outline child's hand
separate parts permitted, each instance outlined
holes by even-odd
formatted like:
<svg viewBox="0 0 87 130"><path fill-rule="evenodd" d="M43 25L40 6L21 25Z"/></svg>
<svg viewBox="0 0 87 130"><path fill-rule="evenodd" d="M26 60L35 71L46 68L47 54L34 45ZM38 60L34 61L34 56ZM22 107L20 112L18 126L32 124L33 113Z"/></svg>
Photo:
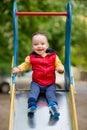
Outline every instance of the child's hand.
<svg viewBox="0 0 87 130"><path fill-rule="evenodd" d="M20 69L18 67L14 67L12 70L13 75L15 72L15 74L19 74L20 73Z"/></svg>
<svg viewBox="0 0 87 130"><path fill-rule="evenodd" d="M60 66L57 68L57 72L61 74L64 73L64 66Z"/></svg>

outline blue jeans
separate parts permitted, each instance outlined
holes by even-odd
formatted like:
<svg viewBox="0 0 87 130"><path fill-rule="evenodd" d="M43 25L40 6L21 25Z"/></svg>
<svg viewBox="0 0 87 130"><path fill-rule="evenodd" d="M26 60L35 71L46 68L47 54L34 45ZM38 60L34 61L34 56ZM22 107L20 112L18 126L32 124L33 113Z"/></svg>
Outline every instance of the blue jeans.
<svg viewBox="0 0 87 130"><path fill-rule="evenodd" d="M57 104L56 90L56 88L55 84L54 84L47 86L42 86L38 84L37 83L32 81L30 85L30 90L28 102L31 100L29 99L34 99L35 101L36 102L37 102L39 94L42 92L45 93L47 101L49 102L47 103L51 102L55 102Z"/></svg>

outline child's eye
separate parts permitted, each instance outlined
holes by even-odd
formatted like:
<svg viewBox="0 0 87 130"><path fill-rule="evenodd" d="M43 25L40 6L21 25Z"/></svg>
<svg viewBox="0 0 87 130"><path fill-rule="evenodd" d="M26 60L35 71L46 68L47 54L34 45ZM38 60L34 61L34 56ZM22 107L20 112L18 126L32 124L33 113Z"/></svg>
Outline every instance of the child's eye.
<svg viewBox="0 0 87 130"><path fill-rule="evenodd" d="M36 46L39 44L35 43L32 45Z"/></svg>
<svg viewBox="0 0 87 130"><path fill-rule="evenodd" d="M44 45L43 41L41 44Z"/></svg>

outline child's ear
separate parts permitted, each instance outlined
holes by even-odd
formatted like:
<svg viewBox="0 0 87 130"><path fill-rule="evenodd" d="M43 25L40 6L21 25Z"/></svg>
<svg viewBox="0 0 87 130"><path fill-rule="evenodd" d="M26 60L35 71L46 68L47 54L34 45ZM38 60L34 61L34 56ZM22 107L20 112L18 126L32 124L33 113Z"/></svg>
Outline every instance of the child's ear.
<svg viewBox="0 0 87 130"><path fill-rule="evenodd" d="M48 49L49 47L49 43L47 43Z"/></svg>

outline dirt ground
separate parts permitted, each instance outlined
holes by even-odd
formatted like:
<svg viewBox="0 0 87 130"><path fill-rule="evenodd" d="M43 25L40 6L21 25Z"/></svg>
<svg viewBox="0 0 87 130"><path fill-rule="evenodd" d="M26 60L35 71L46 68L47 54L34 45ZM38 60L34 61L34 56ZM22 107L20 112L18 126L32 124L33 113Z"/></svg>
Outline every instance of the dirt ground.
<svg viewBox="0 0 87 130"><path fill-rule="evenodd" d="M76 85L76 92L75 96L76 106L77 112L78 124L79 130L87 130L87 82L77 82Z"/></svg>
<svg viewBox="0 0 87 130"><path fill-rule="evenodd" d="M75 98L76 104L77 114L78 122L79 130L87 130L87 82L76 82L76 83L75 87L76 85L75 91L76 89L75 94ZM0 94L0 130L8 130L9 116L10 100L10 95L8 95Z"/></svg>
<svg viewBox="0 0 87 130"><path fill-rule="evenodd" d="M8 130L9 114L10 102L10 96L6 94L6 95L0 93L0 130Z"/></svg>

